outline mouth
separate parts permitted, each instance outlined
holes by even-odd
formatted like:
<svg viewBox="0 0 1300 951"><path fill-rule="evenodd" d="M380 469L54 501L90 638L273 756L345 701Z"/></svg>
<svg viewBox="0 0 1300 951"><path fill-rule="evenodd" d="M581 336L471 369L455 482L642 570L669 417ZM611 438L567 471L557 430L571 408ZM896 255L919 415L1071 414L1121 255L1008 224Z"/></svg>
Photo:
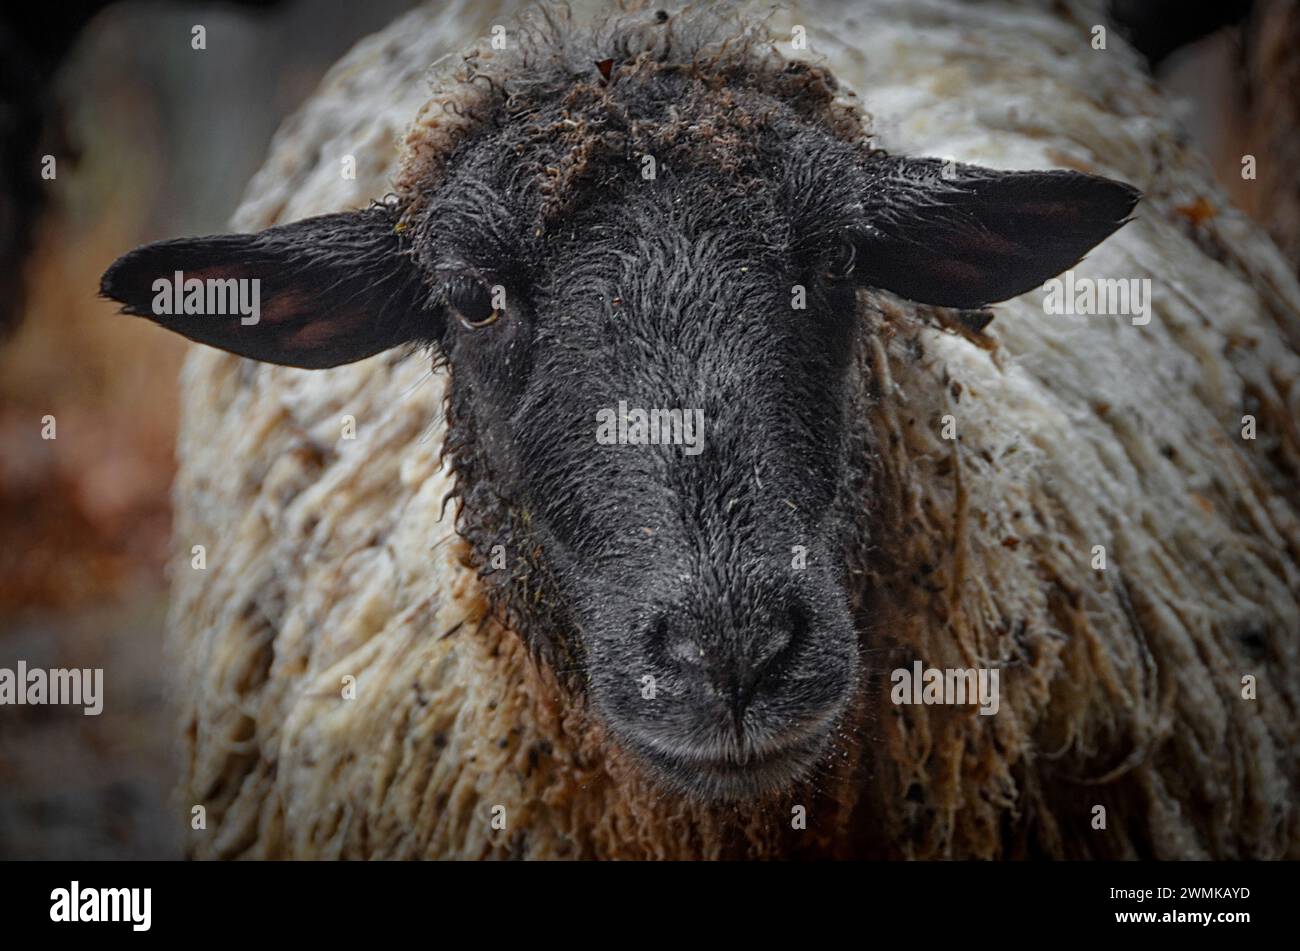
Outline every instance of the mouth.
<svg viewBox="0 0 1300 951"><path fill-rule="evenodd" d="M640 735L625 736L624 745L647 766L658 781L678 794L703 801L735 802L765 798L788 790L811 773L822 759L829 746L840 711L836 709L802 729L794 737L758 745L746 742L695 747Z"/></svg>

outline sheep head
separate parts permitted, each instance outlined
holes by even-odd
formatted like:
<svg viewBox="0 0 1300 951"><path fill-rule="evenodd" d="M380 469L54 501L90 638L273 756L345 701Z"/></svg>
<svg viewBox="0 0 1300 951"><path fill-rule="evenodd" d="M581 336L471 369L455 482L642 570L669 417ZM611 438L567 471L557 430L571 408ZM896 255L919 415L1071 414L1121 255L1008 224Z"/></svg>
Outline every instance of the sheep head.
<svg viewBox="0 0 1300 951"><path fill-rule="evenodd" d="M370 208L293 222L253 234L162 241L125 254L104 275L101 293L191 339L255 359L304 368L335 367L400 345L424 345L450 369L447 441L462 502L458 526L473 548L490 600L615 737L666 786L707 800L745 799L784 788L816 768L859 685L862 628L849 609L848 548L864 549L861 488L870 453L861 440L860 291L875 288L929 304L973 308L1027 291L1070 266L1123 223L1138 198L1130 186L1074 172L1008 172L884 155L867 144L861 115L844 103L826 70L779 58L755 31L707 14L649 14L583 30L551 15L510 54L466 56L451 102L462 123L433 148L416 128L394 197ZM189 295L170 285L177 271L189 282L256 282L256 307L223 315L168 306Z"/></svg>

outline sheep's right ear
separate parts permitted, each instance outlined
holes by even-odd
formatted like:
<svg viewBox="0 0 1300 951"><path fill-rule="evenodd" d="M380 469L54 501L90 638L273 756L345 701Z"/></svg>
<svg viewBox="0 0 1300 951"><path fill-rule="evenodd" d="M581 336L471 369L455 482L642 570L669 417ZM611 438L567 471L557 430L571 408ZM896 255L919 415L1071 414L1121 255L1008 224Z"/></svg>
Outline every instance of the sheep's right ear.
<svg viewBox="0 0 1300 951"><path fill-rule="evenodd" d="M253 233L170 240L140 247L119 258L102 276L100 294L121 303L123 312L146 317L192 340L260 361L305 368L325 368L356 361L409 341L438 338L438 312L428 304L428 292L395 227L394 213L384 206L315 217Z"/></svg>

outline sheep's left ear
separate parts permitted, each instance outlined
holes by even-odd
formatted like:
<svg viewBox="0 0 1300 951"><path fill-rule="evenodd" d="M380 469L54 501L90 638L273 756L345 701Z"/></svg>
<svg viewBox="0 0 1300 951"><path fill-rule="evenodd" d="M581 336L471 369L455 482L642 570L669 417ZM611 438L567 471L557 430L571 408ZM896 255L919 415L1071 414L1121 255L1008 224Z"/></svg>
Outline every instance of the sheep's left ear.
<svg viewBox="0 0 1300 951"><path fill-rule="evenodd" d="M396 230L394 212L380 205L363 210L310 218L259 232L172 240L139 247L120 258L102 275L100 293L121 303L125 312L145 317L192 340L258 360L303 368L324 368L352 362L412 340L437 337L434 315L427 308L427 291Z"/></svg>
<svg viewBox="0 0 1300 951"><path fill-rule="evenodd" d="M962 308L975 308L1022 294L1076 264L1085 253L1124 224L1141 195L1132 185L1072 171L1006 172L934 160L890 157L874 165L872 182L865 203L866 231L858 237L854 275L863 284L887 289L917 302Z"/></svg>

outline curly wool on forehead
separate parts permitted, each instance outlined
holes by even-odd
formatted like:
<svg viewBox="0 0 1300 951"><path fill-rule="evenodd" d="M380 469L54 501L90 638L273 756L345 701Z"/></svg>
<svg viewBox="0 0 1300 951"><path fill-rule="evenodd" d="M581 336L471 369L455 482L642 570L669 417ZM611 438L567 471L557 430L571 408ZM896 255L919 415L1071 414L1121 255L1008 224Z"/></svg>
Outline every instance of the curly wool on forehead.
<svg viewBox="0 0 1300 951"><path fill-rule="evenodd" d="M613 161L636 161L646 154L668 163L681 160L712 165L742 182L753 171L758 141L775 120L792 117L851 145L866 146L865 115L824 66L783 57L764 19L743 18L728 8L688 8L674 12L646 8L585 24L576 22L567 7L545 6L535 11L508 37L509 49L495 50L487 38L466 52L445 58L431 68L434 92L407 133L395 189L408 221L418 214L462 144L493 129L503 136L510 156L535 183L545 219L569 207L583 183L594 180Z"/></svg>

